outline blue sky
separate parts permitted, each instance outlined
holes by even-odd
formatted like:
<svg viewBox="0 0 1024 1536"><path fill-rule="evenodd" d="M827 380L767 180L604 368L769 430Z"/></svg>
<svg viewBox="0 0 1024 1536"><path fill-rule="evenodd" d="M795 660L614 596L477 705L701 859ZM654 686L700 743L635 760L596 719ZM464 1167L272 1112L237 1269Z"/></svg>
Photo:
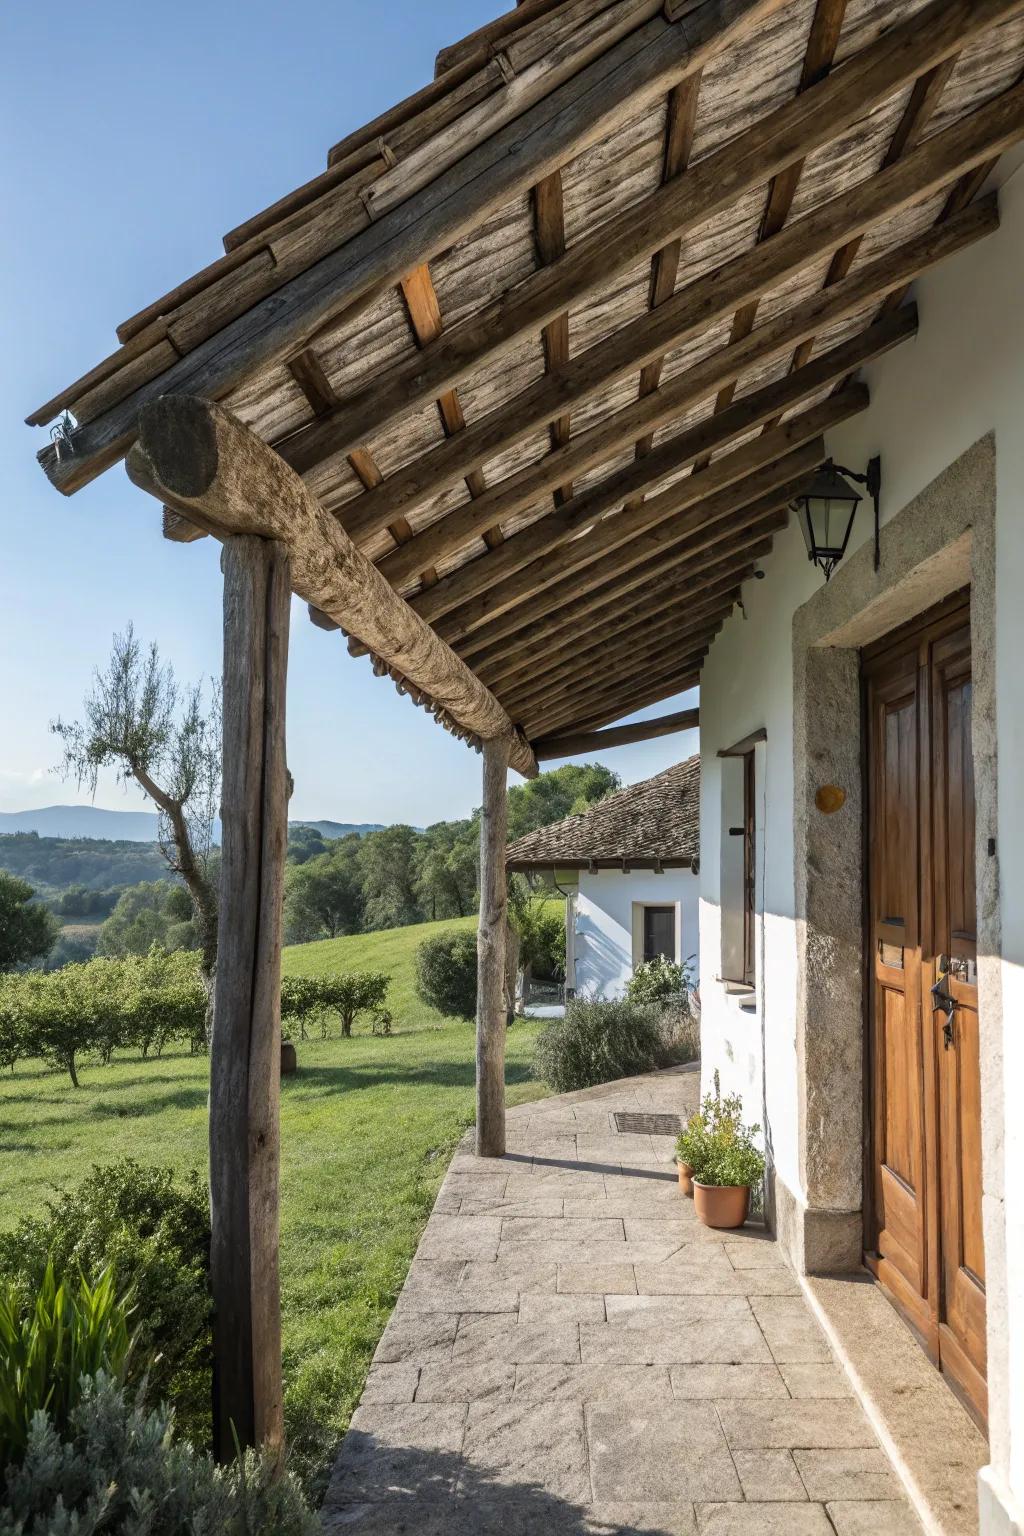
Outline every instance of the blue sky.
<svg viewBox="0 0 1024 1536"><path fill-rule="evenodd" d="M499 0L392 0L386 11L357 0L204 0L101 0L55 9L13 0L0 19L0 197L6 231L0 255L0 810L13 810L87 798L49 772L57 756L48 721L76 712L96 662L106 658L112 633L131 621L189 678L220 672L219 548L210 540L181 548L161 540L157 507L115 468L69 501L50 488L34 460L46 434L23 426L23 416L112 350L116 324L217 256L223 233L324 167L329 145L432 77L434 53L498 13ZM297 604L293 612L289 694L289 760L296 783L293 816L422 824L466 814L479 800L479 760L348 655L340 638L314 630ZM608 753L605 760L631 783L697 749L692 733ZM131 809L143 799L108 782L101 785L97 804Z"/></svg>

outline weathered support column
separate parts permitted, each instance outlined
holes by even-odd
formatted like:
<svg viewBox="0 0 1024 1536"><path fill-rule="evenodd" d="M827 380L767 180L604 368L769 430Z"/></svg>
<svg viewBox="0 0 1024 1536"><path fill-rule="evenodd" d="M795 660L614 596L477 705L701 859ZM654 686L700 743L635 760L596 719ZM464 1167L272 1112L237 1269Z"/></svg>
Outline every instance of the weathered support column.
<svg viewBox="0 0 1024 1536"><path fill-rule="evenodd" d="M224 605L222 854L210 1098L211 1265L214 1306L214 1449L220 1460L233 1458L235 1436L244 1445L283 1446L283 1429L278 1239L281 911L287 836L288 789L285 746L285 701L291 580L285 545L249 534L226 538L223 551Z"/></svg>
<svg viewBox="0 0 1024 1536"><path fill-rule="evenodd" d="M504 1069L506 1018L505 997L505 959L507 898L505 860L507 832L507 776L511 739L506 735L483 741L483 798L480 825L480 902L478 928L478 959L476 1060L477 1096L476 1155L498 1157L505 1153L505 1092Z"/></svg>

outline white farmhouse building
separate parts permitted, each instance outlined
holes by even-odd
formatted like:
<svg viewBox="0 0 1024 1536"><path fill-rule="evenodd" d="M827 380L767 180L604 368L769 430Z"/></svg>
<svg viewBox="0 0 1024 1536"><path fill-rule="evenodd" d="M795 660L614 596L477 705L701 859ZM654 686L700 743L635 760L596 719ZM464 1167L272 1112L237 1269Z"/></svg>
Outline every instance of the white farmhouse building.
<svg viewBox="0 0 1024 1536"><path fill-rule="evenodd" d="M767 1132L770 1222L796 1271L813 1279L806 1282L931 1530L971 1529L978 1480L982 1532L1020 1532L1024 1502L1024 564L1024 173L1016 156L995 171L1001 228L915 285L923 325L914 343L865 368L871 407L826 436L827 454L856 474L880 457L880 533L877 552L871 496L856 509L847 550L828 581L807 554L806 505L799 502L709 649L700 680L702 1073L705 1087L737 1092Z"/></svg>
<svg viewBox="0 0 1024 1536"><path fill-rule="evenodd" d="M638 963L662 955L678 963L688 963L695 983L698 945L698 883L700 760L696 756L651 778L628 787L585 811L521 837L508 847L507 867L548 880L566 894L566 992L607 1001L621 996Z"/></svg>

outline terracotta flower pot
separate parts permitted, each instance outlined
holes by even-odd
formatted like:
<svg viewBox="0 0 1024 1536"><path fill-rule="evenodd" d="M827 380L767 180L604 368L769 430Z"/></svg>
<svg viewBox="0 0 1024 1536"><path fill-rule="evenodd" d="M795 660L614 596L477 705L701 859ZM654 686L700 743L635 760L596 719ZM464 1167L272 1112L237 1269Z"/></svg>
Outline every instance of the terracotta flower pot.
<svg viewBox="0 0 1024 1536"><path fill-rule="evenodd" d="M707 1185L694 1180L693 1188L695 1211L699 1220L709 1227L726 1229L737 1228L743 1225L748 1215L750 1196L750 1186L721 1186Z"/></svg>
<svg viewBox="0 0 1024 1536"><path fill-rule="evenodd" d="M290 1040L281 1040L281 1053L280 1070L282 1076L295 1073L297 1069L297 1058L295 1046Z"/></svg>
<svg viewBox="0 0 1024 1536"><path fill-rule="evenodd" d="M684 1196L692 1197L694 1193L693 1178L692 1179L693 1170L691 1166L684 1162L677 1160L677 1167L680 1191Z"/></svg>

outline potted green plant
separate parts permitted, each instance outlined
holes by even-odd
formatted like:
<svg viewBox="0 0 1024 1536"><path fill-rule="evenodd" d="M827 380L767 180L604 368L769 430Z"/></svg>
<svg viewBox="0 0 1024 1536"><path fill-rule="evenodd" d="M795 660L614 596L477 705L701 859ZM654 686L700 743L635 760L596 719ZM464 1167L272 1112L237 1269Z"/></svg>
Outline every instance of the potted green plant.
<svg viewBox="0 0 1024 1536"><path fill-rule="evenodd" d="M756 1144L760 1125L744 1126L742 1119L742 1101L738 1095L719 1097L708 1094L702 1101L701 1109L692 1116L677 1141L676 1151L681 1187L684 1187L684 1168L690 1171L696 1215L706 1225L717 1228L734 1228L743 1225L748 1215L751 1187L761 1182L764 1174L764 1158Z"/></svg>

